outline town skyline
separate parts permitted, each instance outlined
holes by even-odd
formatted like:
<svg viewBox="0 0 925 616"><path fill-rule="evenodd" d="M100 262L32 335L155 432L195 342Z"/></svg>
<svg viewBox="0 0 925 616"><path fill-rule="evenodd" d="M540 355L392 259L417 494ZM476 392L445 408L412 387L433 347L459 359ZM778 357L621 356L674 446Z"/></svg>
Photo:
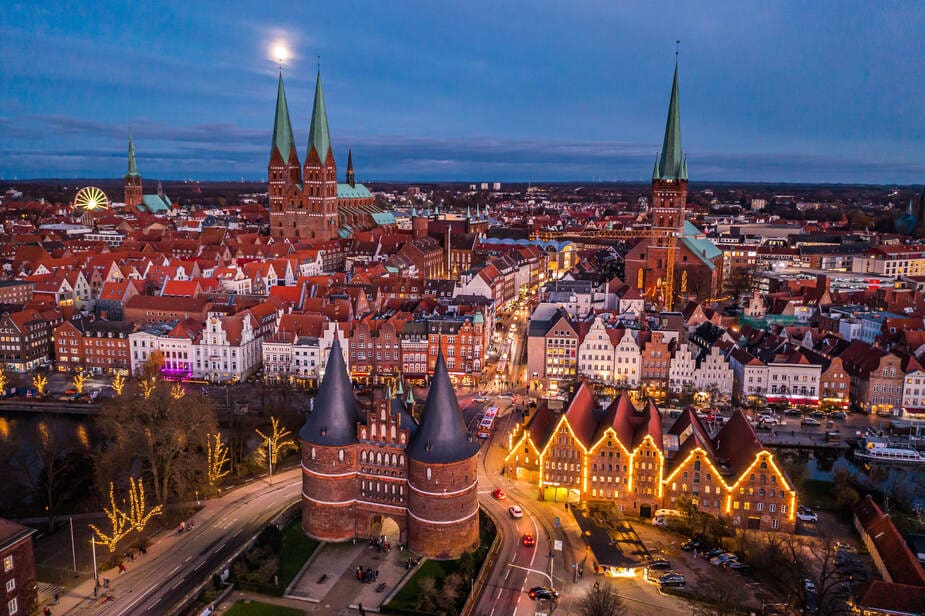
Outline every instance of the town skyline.
<svg viewBox="0 0 925 616"><path fill-rule="evenodd" d="M846 16L822 5L801 13L791 5L735 8L719 5L711 16L581 4L571 11L548 6L544 16L503 8L499 20L483 20L477 6L440 13L425 6L385 14L374 5L333 12L321 6L309 20L296 9L285 19L249 15L246 6L204 27L214 12L206 6L171 20L177 5L156 16L142 9L90 8L80 15L13 7L0 25L14 43L6 52L5 110L0 119L9 139L0 156L0 178L117 177L123 172L129 126L135 135L139 167L148 178L261 179L278 67L270 49L283 42L292 54L283 67L297 142L304 147L318 54L328 95L335 155L341 160L352 147L362 181L640 181L646 178L656 151L670 85L676 39L680 39L680 80L686 150L699 180L708 181L913 184L925 177L921 141L925 128L917 103L923 96L922 67L913 61L922 19L910 5L858 9ZM131 36L144 24L146 45L133 45ZM722 33L720 23L741 25ZM47 61L34 65L39 51Z"/></svg>

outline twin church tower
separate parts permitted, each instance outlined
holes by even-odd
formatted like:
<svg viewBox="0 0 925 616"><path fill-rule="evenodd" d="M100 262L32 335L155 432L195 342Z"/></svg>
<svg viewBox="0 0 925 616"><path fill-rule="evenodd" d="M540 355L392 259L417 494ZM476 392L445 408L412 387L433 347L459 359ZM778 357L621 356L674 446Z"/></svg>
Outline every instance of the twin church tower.
<svg viewBox="0 0 925 616"><path fill-rule="evenodd" d="M340 227L339 212L345 202L361 207L372 207L373 196L363 185L356 182L352 161L352 151L348 155L346 183L338 185L336 164L331 140L320 71L317 76L312 113L304 164L300 162L294 138L282 76L279 77L276 109L268 170L270 229L272 237L295 241L327 241L338 237Z"/></svg>

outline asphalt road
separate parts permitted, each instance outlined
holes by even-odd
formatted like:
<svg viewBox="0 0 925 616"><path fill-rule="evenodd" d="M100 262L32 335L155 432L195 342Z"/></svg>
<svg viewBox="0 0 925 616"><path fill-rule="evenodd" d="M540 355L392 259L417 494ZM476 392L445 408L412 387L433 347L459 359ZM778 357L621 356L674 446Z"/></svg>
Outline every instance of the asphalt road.
<svg viewBox="0 0 925 616"><path fill-rule="evenodd" d="M287 507L298 501L299 471L294 469L276 478L273 485L262 482L248 486L233 496L219 499L226 502L213 502L211 511L193 516L194 528L180 536L162 538L157 550L152 549L147 556L128 563L128 572L112 580L110 590L101 592L100 598L94 601L86 600L68 613L77 615L100 614L115 616L168 614L190 595L268 523ZM105 600L106 595L111 595L113 600ZM101 575L111 576L112 572Z"/></svg>

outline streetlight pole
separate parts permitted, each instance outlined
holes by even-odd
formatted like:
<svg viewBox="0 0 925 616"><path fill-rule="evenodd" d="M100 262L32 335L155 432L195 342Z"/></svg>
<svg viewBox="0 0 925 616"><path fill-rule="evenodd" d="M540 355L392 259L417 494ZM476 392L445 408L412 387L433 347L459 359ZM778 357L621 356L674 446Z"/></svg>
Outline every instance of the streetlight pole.
<svg viewBox="0 0 925 616"><path fill-rule="evenodd" d="M99 585L97 564L95 548L95 537L91 536L91 540L93 563L93 573L95 582L95 586L98 587Z"/></svg>
<svg viewBox="0 0 925 616"><path fill-rule="evenodd" d="M73 565L75 578L78 574L76 559L76 550L74 532L73 517L69 515L70 533Z"/></svg>
<svg viewBox="0 0 925 616"><path fill-rule="evenodd" d="M268 481L269 479L269 484L273 485L272 484L272 474L273 470L272 465L272 442L269 438L267 443L268 447L268 454L269 476Z"/></svg>

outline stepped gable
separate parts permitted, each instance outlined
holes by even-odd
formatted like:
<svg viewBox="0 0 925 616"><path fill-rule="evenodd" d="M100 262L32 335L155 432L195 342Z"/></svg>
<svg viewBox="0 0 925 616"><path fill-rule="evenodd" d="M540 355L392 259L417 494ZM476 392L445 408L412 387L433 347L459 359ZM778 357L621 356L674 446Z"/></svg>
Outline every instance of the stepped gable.
<svg viewBox="0 0 925 616"><path fill-rule="evenodd" d="M742 411L737 409L715 437L715 448L717 459L730 465L733 473L737 476L746 470L755 459L758 453L764 449L752 427Z"/></svg>
<svg viewBox="0 0 925 616"><path fill-rule="evenodd" d="M444 358L441 350L438 355L434 375L418 428L407 449L409 458L419 462L441 464L450 464L471 458L477 454L479 446L470 439L466 426L459 408L457 399L448 375Z"/></svg>
<svg viewBox="0 0 925 616"><path fill-rule="evenodd" d="M390 405L390 413L394 416L400 416L399 422L400 428L404 428L409 430L409 438L413 439L418 429L418 425L416 421L408 411L404 401L402 400L398 389L395 395L391 398ZM413 396L409 388L409 396L413 401Z"/></svg>
<svg viewBox="0 0 925 616"><path fill-rule="evenodd" d="M358 443L356 423L366 423L356 403L352 386L343 357L339 340L336 336L330 352L324 377L315 400L313 409L299 433L299 438L305 442L321 446L341 446Z"/></svg>
<svg viewBox="0 0 925 616"><path fill-rule="evenodd" d="M573 432L585 448L589 448L593 442L599 419L596 413L596 403L590 386L584 380L573 397L565 414L566 419Z"/></svg>

